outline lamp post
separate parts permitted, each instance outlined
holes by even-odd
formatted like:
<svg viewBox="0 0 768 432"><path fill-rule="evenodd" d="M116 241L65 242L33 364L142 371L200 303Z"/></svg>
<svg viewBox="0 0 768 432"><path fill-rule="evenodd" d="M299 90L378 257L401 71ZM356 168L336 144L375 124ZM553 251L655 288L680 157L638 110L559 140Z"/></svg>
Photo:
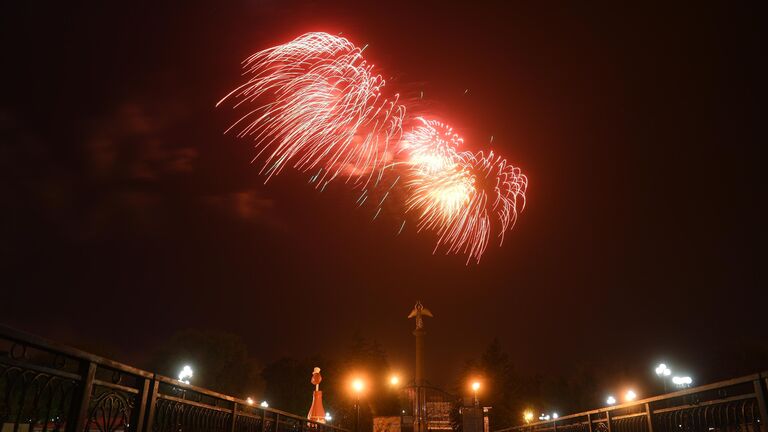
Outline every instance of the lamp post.
<svg viewBox="0 0 768 432"><path fill-rule="evenodd" d="M474 400L474 404L475 406L479 406L479 401L478 396L477 394L480 387L480 382L478 381L474 381L471 385L472 391L473 389Z"/></svg>
<svg viewBox="0 0 768 432"><path fill-rule="evenodd" d="M360 425L359 427L360 420L360 396L364 389L365 385L363 381L359 378L352 381L352 388L355 394L355 409L356 413L355 426L355 432L360 432Z"/></svg>
<svg viewBox="0 0 768 432"><path fill-rule="evenodd" d="M180 371L178 375L178 380L183 383L188 385L190 384L190 380L193 376L194 372L190 365L184 365ZM181 388L180 391L182 400L186 398L186 389Z"/></svg>
<svg viewBox="0 0 768 432"><path fill-rule="evenodd" d="M664 391L665 394L667 392L667 388L666 377L670 376L672 372L664 363L660 363L656 368L655 371L658 377L662 379L663 383Z"/></svg>
<svg viewBox="0 0 768 432"><path fill-rule="evenodd" d="M612 406L610 405L615 405L617 401L615 397L611 395L606 399L606 401L607 405Z"/></svg>

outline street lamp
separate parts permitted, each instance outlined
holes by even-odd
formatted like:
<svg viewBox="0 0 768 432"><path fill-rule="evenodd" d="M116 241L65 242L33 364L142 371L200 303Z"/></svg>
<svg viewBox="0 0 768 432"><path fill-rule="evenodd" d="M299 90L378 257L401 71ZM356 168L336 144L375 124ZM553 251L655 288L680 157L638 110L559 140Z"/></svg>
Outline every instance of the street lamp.
<svg viewBox="0 0 768 432"><path fill-rule="evenodd" d="M359 378L355 378L352 383L352 388L355 394L356 399L355 402L356 419L355 422L355 432L359 432L360 428L359 424L360 422L360 396L363 391L365 387L365 383Z"/></svg>
<svg viewBox="0 0 768 432"><path fill-rule="evenodd" d="M260 403L260 406L264 408L268 408L269 406L268 402L265 400Z"/></svg>
<svg viewBox="0 0 768 432"><path fill-rule="evenodd" d="M249 396L246 400L246 401L248 405L252 405L254 404L254 400L250 397Z"/></svg>
<svg viewBox="0 0 768 432"><path fill-rule="evenodd" d="M526 410L523 414L524 421L527 423L529 423L533 420L534 416L533 412L529 410Z"/></svg>
<svg viewBox="0 0 768 432"><path fill-rule="evenodd" d="M326 412L325 417L326 422L330 423L332 419L332 417L330 413L328 412Z"/></svg>
<svg viewBox="0 0 768 432"><path fill-rule="evenodd" d="M670 376L672 372L664 363L660 363L656 368L655 371L658 377L662 379L665 393L667 392L667 388L666 377Z"/></svg>
<svg viewBox="0 0 768 432"><path fill-rule="evenodd" d="M479 402L478 398L477 393L480 388L481 385L479 381L474 381L471 385L472 391L473 389L474 398L474 402L475 406L479 406Z"/></svg>
<svg viewBox="0 0 768 432"><path fill-rule="evenodd" d="M558 412L557 414L556 412L552 414L552 418L554 419L558 419L559 417Z"/></svg>
<svg viewBox="0 0 768 432"><path fill-rule="evenodd" d="M635 400L637 398L637 394L632 390L628 390L625 395L625 401L627 401L627 402Z"/></svg>
<svg viewBox="0 0 768 432"><path fill-rule="evenodd" d="M674 384L681 388L690 387L692 383L692 378L689 376L684 376L680 377L676 376L672 378L673 385Z"/></svg>
<svg viewBox="0 0 768 432"><path fill-rule="evenodd" d="M398 376L396 375L392 375L389 380L390 385L395 386L396 386L399 384L400 380Z"/></svg>
<svg viewBox="0 0 768 432"><path fill-rule="evenodd" d="M617 401L614 396L610 395L612 396L608 396L607 400L606 398L606 403L609 405L615 405Z"/></svg>
<svg viewBox="0 0 768 432"><path fill-rule="evenodd" d="M191 367L188 365L184 365L180 372L179 371L178 380L186 384L190 384L190 379L193 375L193 371Z"/></svg>

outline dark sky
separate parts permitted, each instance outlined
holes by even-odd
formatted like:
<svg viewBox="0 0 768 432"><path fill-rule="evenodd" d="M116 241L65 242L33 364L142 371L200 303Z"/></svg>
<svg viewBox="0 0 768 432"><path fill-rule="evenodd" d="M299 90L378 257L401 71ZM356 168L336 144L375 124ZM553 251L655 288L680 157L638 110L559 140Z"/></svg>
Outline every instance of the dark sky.
<svg viewBox="0 0 768 432"><path fill-rule="evenodd" d="M413 323L404 319L415 300L421 299L437 316L427 323L431 381L449 384L466 358L474 357L497 335L522 370L565 373L576 363L610 362L648 372L657 360L676 362L706 380L745 372L719 360L720 353L768 343L765 327L765 280L762 167L757 144L764 144L764 118L758 116L756 63L766 48L757 33L758 13L737 5L618 3L499 2L306 2L253 0L246 2L95 3L86 5L32 2L2 13L3 57L0 109L3 276L0 321L70 344L110 353L122 361L142 365L149 353L176 331L192 327L240 334L260 360L336 352L357 332L382 342L395 366L410 370ZM221 133L236 116L213 105L239 81L240 61L252 53L309 31L341 32L359 45L370 44L364 55L399 87L422 90L432 109L450 119L472 148L494 148L529 176L528 205L502 247L491 246L479 265L464 266L464 257L432 255L433 237L408 231L396 238L397 222L385 217L372 223L370 210L356 208L343 186L317 193L302 175L284 175L266 185L258 175L251 143Z"/></svg>

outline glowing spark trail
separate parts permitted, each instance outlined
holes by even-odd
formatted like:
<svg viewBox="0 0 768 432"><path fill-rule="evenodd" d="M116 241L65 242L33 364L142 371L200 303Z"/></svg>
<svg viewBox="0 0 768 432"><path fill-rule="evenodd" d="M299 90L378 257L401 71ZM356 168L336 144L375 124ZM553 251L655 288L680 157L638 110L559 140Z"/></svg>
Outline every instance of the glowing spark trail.
<svg viewBox="0 0 768 432"><path fill-rule="evenodd" d="M501 243L507 230L514 225L519 211L524 209L527 178L519 170L491 152L487 155L458 150L464 141L448 126L436 121L430 121L419 118L420 124L403 136L401 148L408 153L408 163L410 167L410 179L407 183L411 192L406 205L409 210L416 210L419 216L418 229L433 230L439 235L435 251L442 245L447 245L447 253L464 253L468 255L468 261L474 258L479 261L486 248L495 224Z"/></svg>
<svg viewBox="0 0 768 432"><path fill-rule="evenodd" d="M287 164L302 171L325 168L317 185L324 184L342 174L349 179L368 181L375 172L383 167L388 146L399 136L404 109L398 102L398 94L387 100L381 93L385 83L381 76L372 74L372 67L362 58L362 50L344 38L323 33L308 33L290 42L255 53L244 61L244 73L249 79L224 97L216 106L228 99L238 100L233 107L238 108L252 104L256 104L226 131L238 129L237 137L253 137L259 150L257 157L266 154L262 172L269 178L280 173Z"/></svg>
<svg viewBox="0 0 768 432"><path fill-rule="evenodd" d="M313 171L309 181L322 191L334 178L341 177L363 188L356 202L359 208L371 197L377 209L373 221L380 215L385 200L403 195L392 190L402 175L406 187L405 211L417 214L417 231L432 231L438 236L435 251L442 248L447 253L467 254L467 261L480 260L494 233L502 244L506 232L513 227L526 202L527 178L521 171L493 152L474 152L463 149L464 141L449 125L419 116L407 121L414 126L402 134L405 109L396 94L389 98L383 95L384 81L363 58L362 53L367 47L360 49L345 38L324 33L308 33L290 42L255 53L243 62L245 82L222 99L217 105L232 99L234 108L248 111L226 131L237 130L237 137L252 137L259 152L255 159L263 158L264 164L261 170L268 180L288 166L301 171ZM368 193L378 188L385 169L394 171L395 179L380 199ZM402 232L406 223L404 218L397 234Z"/></svg>

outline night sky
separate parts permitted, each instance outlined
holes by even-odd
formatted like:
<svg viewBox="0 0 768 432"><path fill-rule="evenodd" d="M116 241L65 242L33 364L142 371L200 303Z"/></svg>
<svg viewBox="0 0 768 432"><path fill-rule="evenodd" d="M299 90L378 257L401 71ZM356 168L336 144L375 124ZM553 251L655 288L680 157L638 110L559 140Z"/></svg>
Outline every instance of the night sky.
<svg viewBox="0 0 768 432"><path fill-rule="evenodd" d="M463 364L497 336L522 371L565 373L576 364L608 362L646 373L660 360L684 366L701 381L747 373L721 355L766 346L764 232L762 165L758 144L765 144L763 116L758 119L757 64L765 45L758 35L758 13L741 5L592 3L372 2L337 3L250 0L229 2L103 3L76 6L62 3L29 2L2 13L3 57L0 109L1 274L0 322L140 366L171 335L188 327L240 334L260 361L334 353L347 345L355 332L381 342L394 365L408 372L412 363L412 322L404 319L418 298L436 315L427 321L430 382L449 385ZM306 184L308 175L281 175L266 185L258 173L252 142L222 134L237 114L213 105L240 81L240 61L255 51L290 40L307 31L339 33L366 48L365 55L395 87L423 93L430 110L450 119L472 148L499 151L529 176L528 205L501 248L492 244L479 265L465 265L465 257L432 254L434 236L409 230L396 237L399 221L356 208L353 195L341 185L320 193Z"/></svg>

